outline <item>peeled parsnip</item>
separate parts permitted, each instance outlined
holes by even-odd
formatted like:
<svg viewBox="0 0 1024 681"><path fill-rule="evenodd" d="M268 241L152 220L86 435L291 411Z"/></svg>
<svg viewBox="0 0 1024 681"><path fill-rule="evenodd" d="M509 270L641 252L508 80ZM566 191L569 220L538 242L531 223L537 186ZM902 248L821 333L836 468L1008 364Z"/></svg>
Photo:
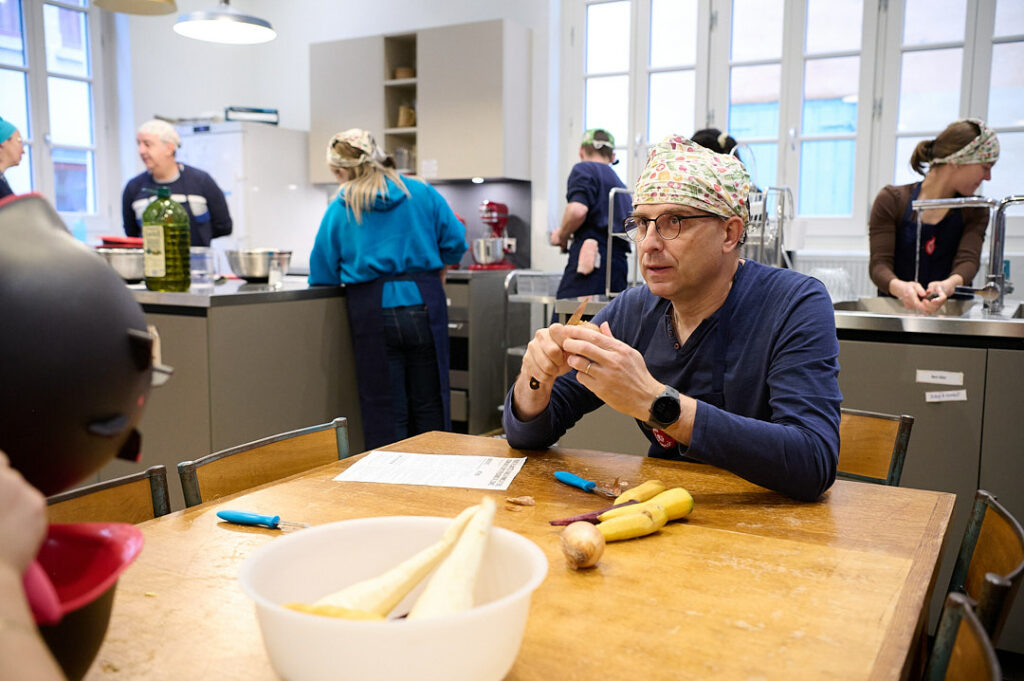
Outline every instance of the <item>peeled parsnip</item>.
<svg viewBox="0 0 1024 681"><path fill-rule="evenodd" d="M375 614L384 617L445 557L456 543L467 524L481 507L476 505L463 510L450 524L438 542L424 549L390 570L376 577L356 583L316 601L313 605L317 607L332 607ZM491 503L493 516L493 500Z"/></svg>
<svg viewBox="0 0 1024 681"><path fill-rule="evenodd" d="M485 497L449 555L438 567L408 615L408 619L421 619L469 609L473 606L473 592L496 509L495 503L491 497Z"/></svg>
<svg viewBox="0 0 1024 681"><path fill-rule="evenodd" d="M667 513L668 521L672 521L688 516L693 509L694 503L691 495L684 488L676 487L664 491L646 501L634 504L621 505L605 511L598 516L599 523L613 518L640 512L652 505L661 505Z"/></svg>

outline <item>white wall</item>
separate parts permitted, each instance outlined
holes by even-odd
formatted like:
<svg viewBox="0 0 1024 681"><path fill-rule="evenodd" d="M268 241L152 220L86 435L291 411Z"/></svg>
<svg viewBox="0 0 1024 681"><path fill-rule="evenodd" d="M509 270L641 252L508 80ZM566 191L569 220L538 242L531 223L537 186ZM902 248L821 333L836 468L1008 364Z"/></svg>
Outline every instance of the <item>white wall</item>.
<svg viewBox="0 0 1024 681"><path fill-rule="evenodd" d="M506 18L532 29L532 75L531 174L533 182L532 226L536 268L561 269L564 258L547 244L547 224L560 213L564 199L551 173L557 168L557 95L558 53L557 49L561 0L382 0L356 3L349 0L234 0L232 8L267 19L279 35L267 45L229 46L204 43L179 36L171 30L178 14L153 17L133 16L128 18L131 63L119 65L120 96L131 101L134 120L121 120L119 141L123 149L134 149L134 128L156 114L173 117L191 117L221 112L228 105L278 108L282 127L309 130L309 43L373 35L398 33L445 25ZM216 0L176 0L179 14L216 7ZM124 181L142 169L136 158L131 167L121 167ZM345 69L359 66L339 66L339 87L343 82Z"/></svg>

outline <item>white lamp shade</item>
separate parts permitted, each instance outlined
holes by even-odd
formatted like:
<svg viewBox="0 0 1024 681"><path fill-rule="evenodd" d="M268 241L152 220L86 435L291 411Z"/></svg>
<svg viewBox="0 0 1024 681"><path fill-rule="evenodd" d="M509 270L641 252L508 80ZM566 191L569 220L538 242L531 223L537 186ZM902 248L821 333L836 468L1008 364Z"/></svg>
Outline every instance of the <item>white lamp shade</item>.
<svg viewBox="0 0 1024 681"><path fill-rule="evenodd" d="M169 14L177 11L175 0L94 0L93 5L105 10L129 14L146 15L158 15Z"/></svg>
<svg viewBox="0 0 1024 681"><path fill-rule="evenodd" d="M276 38L276 33L269 22L262 19L235 11L226 2L222 2L219 8L214 10L193 12L180 16L174 26L174 31L183 36L204 41L227 44L255 44L267 42Z"/></svg>

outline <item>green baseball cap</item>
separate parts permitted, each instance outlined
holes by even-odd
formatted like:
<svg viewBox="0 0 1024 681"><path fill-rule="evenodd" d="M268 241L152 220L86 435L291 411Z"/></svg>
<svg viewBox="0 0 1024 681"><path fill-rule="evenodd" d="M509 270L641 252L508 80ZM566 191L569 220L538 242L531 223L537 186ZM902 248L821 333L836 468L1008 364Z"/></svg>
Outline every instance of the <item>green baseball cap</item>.
<svg viewBox="0 0 1024 681"><path fill-rule="evenodd" d="M613 150L615 146L615 141L613 135L609 132L600 128L595 128L586 130L580 145L589 145L596 149L606 147ZM601 139L595 139L599 133L601 135Z"/></svg>

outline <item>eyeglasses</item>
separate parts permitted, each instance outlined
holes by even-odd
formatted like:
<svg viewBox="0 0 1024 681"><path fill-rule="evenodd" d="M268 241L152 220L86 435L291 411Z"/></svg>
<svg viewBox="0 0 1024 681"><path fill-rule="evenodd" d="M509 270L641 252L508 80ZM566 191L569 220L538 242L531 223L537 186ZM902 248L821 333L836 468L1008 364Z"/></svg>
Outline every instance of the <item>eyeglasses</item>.
<svg viewBox="0 0 1024 681"><path fill-rule="evenodd" d="M653 223L658 234L663 240L672 240L678 237L681 231L684 221L689 220L713 218L722 220L726 219L721 216L709 214L683 215L676 213L666 213L653 218L638 216L630 217L624 221L625 235L634 242L641 242L647 235L651 223Z"/></svg>

